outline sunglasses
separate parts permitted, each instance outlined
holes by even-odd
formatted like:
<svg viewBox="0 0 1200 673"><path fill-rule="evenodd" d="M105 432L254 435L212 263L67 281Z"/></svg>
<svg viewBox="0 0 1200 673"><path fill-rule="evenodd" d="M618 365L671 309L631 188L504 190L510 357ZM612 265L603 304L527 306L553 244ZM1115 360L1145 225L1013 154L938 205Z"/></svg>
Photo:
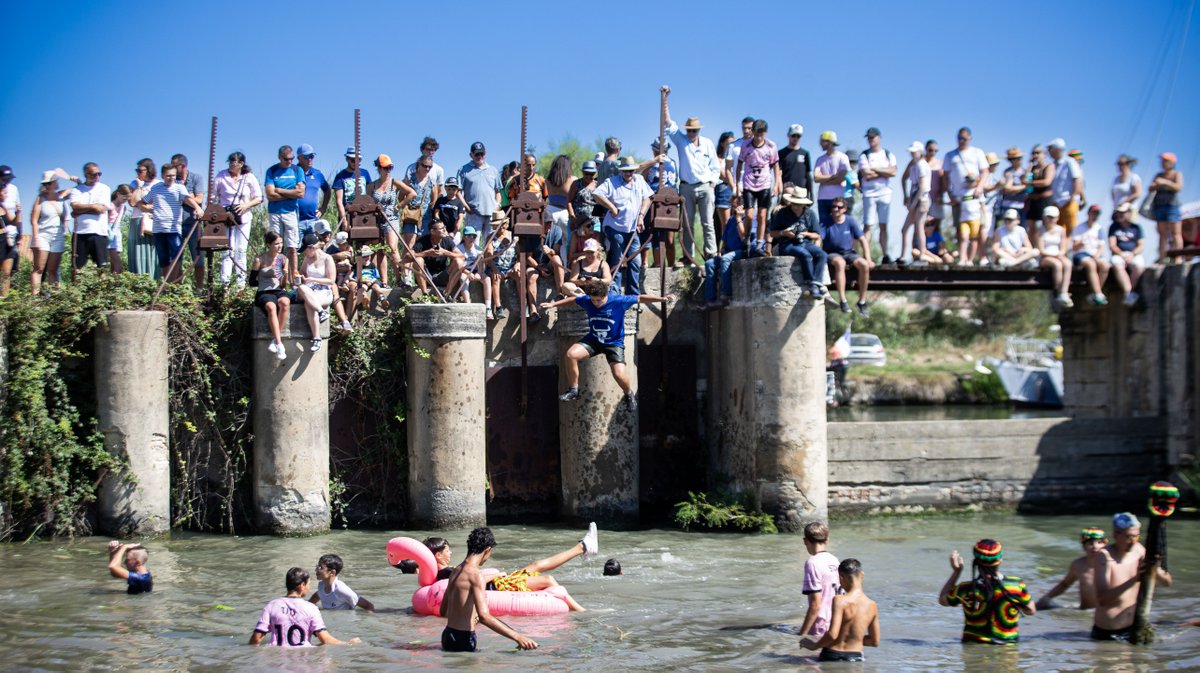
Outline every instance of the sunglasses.
<svg viewBox="0 0 1200 673"><path fill-rule="evenodd" d="M379 166L380 170L389 170L393 169L393 165L386 165L382 166Z"/></svg>
<svg viewBox="0 0 1200 673"><path fill-rule="evenodd" d="M428 169L432 169L432 164L418 164L419 168Z"/></svg>
<svg viewBox="0 0 1200 673"><path fill-rule="evenodd" d="M484 156L485 153L483 152L475 152L470 155L474 157Z"/></svg>
<svg viewBox="0 0 1200 673"><path fill-rule="evenodd" d="M279 157L281 161L287 161L289 162L294 160L296 156L292 156Z"/></svg>
<svg viewBox="0 0 1200 673"><path fill-rule="evenodd" d="M833 205L832 207L831 205L831 210L845 210L845 206L839 205Z"/></svg>
<svg viewBox="0 0 1200 673"><path fill-rule="evenodd" d="M91 178L92 177L100 177L102 174L102 172L96 172L92 173L85 173L85 177Z"/></svg>
<svg viewBox="0 0 1200 673"><path fill-rule="evenodd" d="M137 166L135 170L140 173L140 172L144 172L148 170L148 168L143 166Z"/></svg>
<svg viewBox="0 0 1200 673"><path fill-rule="evenodd" d="M315 158L315 154L305 154L303 155L299 155L302 157L310 160L314 158Z"/></svg>

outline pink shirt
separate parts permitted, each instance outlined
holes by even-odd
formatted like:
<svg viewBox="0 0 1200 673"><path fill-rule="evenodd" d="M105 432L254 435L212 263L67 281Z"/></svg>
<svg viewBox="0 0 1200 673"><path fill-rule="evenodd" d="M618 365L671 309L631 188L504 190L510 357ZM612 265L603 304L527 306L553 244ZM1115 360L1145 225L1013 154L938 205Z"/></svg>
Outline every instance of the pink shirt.
<svg viewBox="0 0 1200 673"><path fill-rule="evenodd" d="M316 606L302 598L281 597L272 600L264 608L254 631L270 635L270 645L289 647L307 647L311 645L310 640L315 634L326 629L319 610Z"/></svg>
<svg viewBox="0 0 1200 673"><path fill-rule="evenodd" d="M828 551L822 551L807 560L804 567L802 590L805 595L817 592L821 593L821 601L817 619L807 635L819 637L825 634L830 626L833 599L841 590L838 572L839 560Z"/></svg>
<svg viewBox="0 0 1200 673"><path fill-rule="evenodd" d="M760 191L770 187L772 179L772 166L778 163L779 157L776 144L767 138L762 147L755 147L752 141L746 142L738 158L743 163L743 188L747 190Z"/></svg>

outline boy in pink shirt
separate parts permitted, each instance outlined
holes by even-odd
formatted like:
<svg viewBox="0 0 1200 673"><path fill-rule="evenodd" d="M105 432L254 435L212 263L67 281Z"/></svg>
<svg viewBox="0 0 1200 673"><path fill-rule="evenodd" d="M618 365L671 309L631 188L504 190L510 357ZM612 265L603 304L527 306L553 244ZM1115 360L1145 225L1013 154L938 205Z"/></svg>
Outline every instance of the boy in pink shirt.
<svg viewBox="0 0 1200 673"><path fill-rule="evenodd" d="M734 192L742 198L747 214L755 220L755 243L751 252L752 257L766 255L765 245L767 213L772 204L772 197L779 194L782 186L782 179L777 145L766 137L768 126L765 120L759 119L752 124L753 136L743 146L735 167L735 174L741 176Z"/></svg>
<svg viewBox="0 0 1200 673"><path fill-rule="evenodd" d="M806 615L800 631L801 636L812 636L819 638L829 630L832 611L833 597L841 592L838 572L839 562L837 558L826 550L829 530L826 524L819 522L811 522L804 527L804 543L810 557L805 563L802 591L808 598L808 606Z"/></svg>
<svg viewBox="0 0 1200 673"><path fill-rule="evenodd" d="M269 634L269 644L284 647L307 647L312 645L310 639L315 638L323 645L347 644L331 635L326 628L318 608L306 600L309 587L309 574L300 567L292 567L286 574L285 581L287 592L286 596L273 599L264 608L249 641L249 645L258 645ZM361 641L354 637L348 643L353 644Z"/></svg>

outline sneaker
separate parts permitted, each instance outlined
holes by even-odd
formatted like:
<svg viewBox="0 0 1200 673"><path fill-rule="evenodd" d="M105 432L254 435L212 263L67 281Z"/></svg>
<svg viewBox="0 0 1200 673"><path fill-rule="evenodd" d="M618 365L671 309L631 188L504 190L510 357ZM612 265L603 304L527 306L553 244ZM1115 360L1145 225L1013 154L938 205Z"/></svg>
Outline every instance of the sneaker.
<svg viewBox="0 0 1200 673"><path fill-rule="evenodd" d="M627 411L632 412L637 410L638 406L635 393L631 392L625 395L623 401Z"/></svg>
<svg viewBox="0 0 1200 673"><path fill-rule="evenodd" d="M314 338L311 343L310 352L318 352L321 347L322 338Z"/></svg>
<svg viewBox="0 0 1200 673"><path fill-rule="evenodd" d="M499 307L494 310L495 319L500 320L506 318L506 311L503 307Z"/></svg>
<svg viewBox="0 0 1200 673"><path fill-rule="evenodd" d="M490 306L485 306L485 314L486 320L495 320L496 318L495 314Z"/></svg>
<svg viewBox="0 0 1200 673"><path fill-rule="evenodd" d="M324 322L328 320L329 312L327 309L323 309L318 312L318 318L319 322Z"/></svg>
<svg viewBox="0 0 1200 673"><path fill-rule="evenodd" d="M869 315L867 302L863 301L860 301L856 303L857 310L859 315L864 318L869 318Z"/></svg>
<svg viewBox="0 0 1200 673"><path fill-rule="evenodd" d="M587 533L580 541L584 548L585 555L590 556L598 555L598 534L597 527L595 522L590 522Z"/></svg>
<svg viewBox="0 0 1200 673"><path fill-rule="evenodd" d="M1065 308L1073 308L1073 301L1070 296L1066 293L1062 293L1058 295L1057 300L1060 305Z"/></svg>
<svg viewBox="0 0 1200 673"><path fill-rule="evenodd" d="M1125 297L1123 302L1125 306L1133 306L1138 302L1139 296L1137 292L1131 291Z"/></svg>
<svg viewBox="0 0 1200 673"><path fill-rule="evenodd" d="M917 259L910 262L908 266L912 267L917 268L928 266L928 262L923 259Z"/></svg>
<svg viewBox="0 0 1200 673"><path fill-rule="evenodd" d="M885 255L881 258L880 263L882 265L887 265L895 263L889 255Z"/></svg>
<svg viewBox="0 0 1200 673"><path fill-rule="evenodd" d="M353 332L352 325L347 321L342 321L338 327L339 331L343 334L348 334Z"/></svg>
<svg viewBox="0 0 1200 673"><path fill-rule="evenodd" d="M823 299L825 294L825 290L823 286L819 283L813 282L810 287L810 293L814 299L818 300Z"/></svg>
<svg viewBox="0 0 1200 673"><path fill-rule="evenodd" d="M911 263L907 260L902 258L895 261L896 265L900 268L904 268L906 267Z"/></svg>
<svg viewBox="0 0 1200 673"><path fill-rule="evenodd" d="M1092 305L1097 306L1104 306L1108 304L1107 298L1102 294L1097 293L1090 295L1089 300Z"/></svg>
<svg viewBox="0 0 1200 673"><path fill-rule="evenodd" d="M567 402L576 401L581 397L577 387L571 387L559 396L560 401Z"/></svg>
<svg viewBox="0 0 1200 673"><path fill-rule="evenodd" d="M273 353L277 353L279 348L276 342L272 340L267 348L269 352Z"/></svg>
<svg viewBox="0 0 1200 673"><path fill-rule="evenodd" d="M386 311L391 308L391 304L389 300L385 298L381 298L378 303L378 307L382 310Z"/></svg>
<svg viewBox="0 0 1200 673"><path fill-rule="evenodd" d="M840 301L839 306L840 311L844 313L850 313L851 309L849 303L843 300L844 301Z"/></svg>
<svg viewBox="0 0 1200 673"><path fill-rule="evenodd" d="M281 361L286 359L286 349L281 343L275 352L276 354L276 358Z"/></svg>

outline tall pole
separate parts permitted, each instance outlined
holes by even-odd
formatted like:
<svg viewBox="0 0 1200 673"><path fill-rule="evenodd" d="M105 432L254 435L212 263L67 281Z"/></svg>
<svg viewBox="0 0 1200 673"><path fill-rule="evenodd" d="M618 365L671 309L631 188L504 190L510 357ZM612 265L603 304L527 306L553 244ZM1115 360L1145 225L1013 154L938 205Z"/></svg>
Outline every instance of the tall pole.
<svg viewBox="0 0 1200 673"><path fill-rule="evenodd" d="M518 293L519 297L521 360L521 398L519 408L522 418L526 413L528 400L527 343L527 254L518 247L519 283ZM524 192L528 187L528 183L523 173L524 160L527 137L527 106L522 105L521 110L520 137L517 178L520 182L519 194Z"/></svg>

